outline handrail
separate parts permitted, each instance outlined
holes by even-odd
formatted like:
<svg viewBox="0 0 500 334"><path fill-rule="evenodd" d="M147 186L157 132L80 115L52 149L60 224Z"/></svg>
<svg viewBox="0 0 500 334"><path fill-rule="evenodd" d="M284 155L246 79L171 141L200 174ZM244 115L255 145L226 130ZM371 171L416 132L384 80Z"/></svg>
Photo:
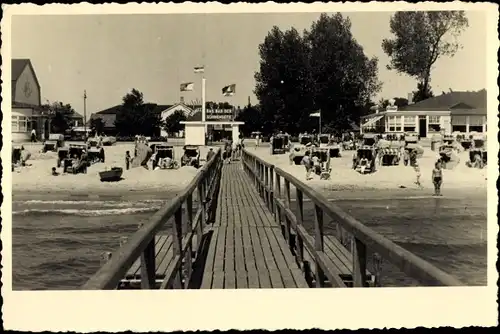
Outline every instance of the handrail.
<svg viewBox="0 0 500 334"><path fill-rule="evenodd" d="M324 275L334 284L338 286L346 286L338 279L338 273L325 256L323 243L324 235L323 222L325 214L334 220L342 228L352 235L353 277L353 285L359 287L366 286L366 273L367 247L396 266L406 274L423 284L431 286L463 286L462 282L374 231L351 216L335 204L328 201L325 197L282 169L271 164L244 149L242 156L245 169L254 182L260 194L281 225L283 215L285 222L285 239L289 242L290 248L293 248L290 238L291 231L295 230L297 241L295 247L296 258L301 266L305 264L303 257L303 247L313 256L316 267L316 286L323 286ZM303 226L304 219L303 198L304 194L314 202L315 212L315 237L310 236ZM296 188L298 218L291 209L290 183ZM282 193L281 179L284 179L284 193Z"/></svg>
<svg viewBox="0 0 500 334"><path fill-rule="evenodd" d="M213 195L218 185L222 166L221 152L220 147L214 156L204 165L185 189L177 196L160 209L128 239L126 243L113 254L110 260L101 267L80 289L89 290L116 289L122 279L137 259L141 257L141 287L147 289L153 289L155 285L155 236L170 218L175 217L173 228L175 258L167 269L161 288L169 288L173 285L177 288L181 287L183 279L186 283L190 280L191 266L187 269L187 277L182 276L182 260L190 264L192 252L192 238L197 234L197 250L199 249L204 226L209 215L210 206L207 202L214 200ZM198 208L194 218L192 213L193 203L193 194L197 189ZM187 219L182 218L182 204L186 204Z"/></svg>

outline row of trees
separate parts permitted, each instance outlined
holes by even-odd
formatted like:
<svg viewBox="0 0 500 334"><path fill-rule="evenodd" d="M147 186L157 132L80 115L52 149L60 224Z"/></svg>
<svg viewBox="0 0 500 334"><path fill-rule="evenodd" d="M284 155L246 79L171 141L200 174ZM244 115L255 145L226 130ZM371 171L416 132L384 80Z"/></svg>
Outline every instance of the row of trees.
<svg viewBox="0 0 500 334"><path fill-rule="evenodd" d="M322 114L323 131L342 131L350 129L352 123L358 123L360 116L369 113L371 107L376 104L370 101L380 90L382 85L378 80L378 59L366 56L361 45L352 37L350 20L338 13L331 16L324 14L301 34L294 28L284 31L274 26L259 46L260 64L259 70L255 75L256 84L255 93L259 101L259 106L246 106L238 118L245 123L244 132L259 130L268 133L279 128L290 133L297 133L303 131L312 131L317 128L318 120L309 115L320 110ZM453 56L460 47L456 37L469 25L463 11L440 11L427 12L398 12L391 17L390 26L394 38L382 40L382 49L390 58L389 69L417 78L417 87L413 97L413 102L417 102L433 96L430 82L432 69L438 58L445 56ZM396 98L396 104L399 108L408 104L408 100L404 98ZM378 104L382 107L386 107L389 101L383 98Z"/></svg>

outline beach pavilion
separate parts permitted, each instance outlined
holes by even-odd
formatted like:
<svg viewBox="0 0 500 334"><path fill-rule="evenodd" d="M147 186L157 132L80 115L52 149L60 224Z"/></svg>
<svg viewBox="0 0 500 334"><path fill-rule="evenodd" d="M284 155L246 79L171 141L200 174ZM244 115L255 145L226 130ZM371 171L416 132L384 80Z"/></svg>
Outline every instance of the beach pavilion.
<svg viewBox="0 0 500 334"><path fill-rule="evenodd" d="M189 116L186 120L180 123L185 125L185 141L186 145L206 145L206 138L210 135L216 140L224 138L231 138L233 142L236 142L240 136L239 126L244 124L244 122L234 121L235 115L235 109L209 109L205 111L206 115L203 115L203 110L200 108L195 110L193 114Z"/></svg>
<svg viewBox="0 0 500 334"><path fill-rule="evenodd" d="M474 92L455 92L453 91L406 106L398 109L396 106L390 105L383 111L378 110L371 114L361 117L361 133L371 132L393 134L402 134L405 132L417 132L421 138L429 138L436 134L442 133L449 134L453 132L461 132L466 133L473 132L486 133L487 111L486 105L487 101L487 94L485 89Z"/></svg>

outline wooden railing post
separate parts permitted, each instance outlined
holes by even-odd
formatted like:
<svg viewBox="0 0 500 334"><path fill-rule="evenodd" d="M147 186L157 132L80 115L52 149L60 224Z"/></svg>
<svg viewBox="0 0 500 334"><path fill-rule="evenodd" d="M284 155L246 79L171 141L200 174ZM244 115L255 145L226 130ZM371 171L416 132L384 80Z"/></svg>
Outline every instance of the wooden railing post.
<svg viewBox="0 0 500 334"><path fill-rule="evenodd" d="M279 199L281 199L281 180L279 175L274 169L275 178L276 177L275 187L274 194L275 192L274 198ZM281 209L280 208L274 200L273 199L274 213L276 223L281 227L282 225Z"/></svg>
<svg viewBox="0 0 500 334"><path fill-rule="evenodd" d="M353 287L366 287L366 260L367 254L366 249L366 245L356 238L354 236L353 241Z"/></svg>
<svg viewBox="0 0 500 334"><path fill-rule="evenodd" d="M324 239L323 220L324 218L322 209L317 205L315 203L315 252L324 252ZM322 287L324 284L324 274L318 262L316 257L315 259L316 279L316 287Z"/></svg>
<svg viewBox="0 0 500 334"><path fill-rule="evenodd" d="M182 257L182 238L183 240L182 231L182 205L176 210L175 215L173 227L173 249L176 256ZM178 268L180 269L175 273L174 285L174 289L182 288L182 268Z"/></svg>
<svg viewBox="0 0 500 334"><path fill-rule="evenodd" d="M269 199L270 203L269 204L269 208L272 214L276 213L275 212L274 201L274 166L271 166L269 169L269 190L270 194L269 195Z"/></svg>
<svg viewBox="0 0 500 334"><path fill-rule="evenodd" d="M153 237L146 248L141 254L140 260L141 262L140 270L141 276L141 289L154 289L156 281L155 249L155 237ZM142 222L138 224L138 229L142 228L144 224ZM121 240L121 243L125 244L127 240Z"/></svg>
<svg viewBox="0 0 500 334"><path fill-rule="evenodd" d="M193 229L193 195L189 194L186 201L186 221L184 225L186 229L185 233L183 235L184 237L187 233L191 233ZM187 288L189 283L191 279L192 269L192 248L193 250L192 241L192 237L189 241L186 253L184 256L186 268L185 285L184 287Z"/></svg>
<svg viewBox="0 0 500 334"><path fill-rule="evenodd" d="M296 188L297 218L297 226L303 226L304 217L303 200L303 195L302 191L298 188ZM296 240L296 260L298 263L300 268L304 271L304 243L302 238L299 233L297 233Z"/></svg>
<svg viewBox="0 0 500 334"><path fill-rule="evenodd" d="M265 202L267 207L269 208L270 204L269 199L270 192L269 194L269 167L265 165L263 165L264 171L264 186Z"/></svg>
<svg viewBox="0 0 500 334"><path fill-rule="evenodd" d="M203 187L203 183L199 183L197 188L199 204L202 208L201 212L200 221L197 227L196 233L197 239L197 251L201 250L200 249L203 232L204 227L206 223L206 207L205 198L206 200L205 193Z"/></svg>
<svg viewBox="0 0 500 334"><path fill-rule="evenodd" d="M287 209L291 209L291 200L290 185L290 181L285 178L284 177L285 183L285 190L284 188L285 196L285 201ZM291 222L289 218L285 215L285 238L290 248L291 244Z"/></svg>

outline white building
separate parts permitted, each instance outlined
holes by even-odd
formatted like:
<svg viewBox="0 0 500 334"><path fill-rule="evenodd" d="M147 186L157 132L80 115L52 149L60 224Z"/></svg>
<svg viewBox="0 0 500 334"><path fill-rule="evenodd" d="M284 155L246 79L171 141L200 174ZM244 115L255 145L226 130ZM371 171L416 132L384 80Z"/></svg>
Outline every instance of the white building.
<svg viewBox="0 0 500 334"><path fill-rule="evenodd" d="M487 121L487 94L485 89L475 92L453 92L447 93L412 104L399 109L395 107L389 107L384 111L376 112L361 118L361 133L372 132L392 134L401 134L405 132L417 132L421 138L426 138L443 131L448 134L456 131L465 133L474 132L486 133L487 129L486 125Z"/></svg>

